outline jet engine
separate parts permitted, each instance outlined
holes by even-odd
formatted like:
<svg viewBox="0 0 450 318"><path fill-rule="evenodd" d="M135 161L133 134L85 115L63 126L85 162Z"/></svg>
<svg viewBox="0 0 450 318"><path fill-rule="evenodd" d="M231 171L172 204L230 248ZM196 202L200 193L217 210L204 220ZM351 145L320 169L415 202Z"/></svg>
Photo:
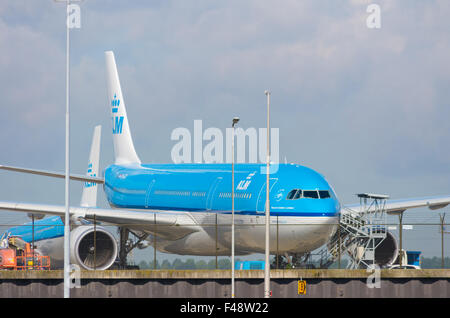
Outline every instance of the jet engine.
<svg viewBox="0 0 450 318"><path fill-rule="evenodd" d="M375 252L375 263L382 267L390 266L394 263L398 256L399 252L396 238L390 232L386 232L386 238L376 247ZM375 242L377 245L378 243L376 240Z"/></svg>
<svg viewBox="0 0 450 318"><path fill-rule="evenodd" d="M380 238L375 238L375 262L378 266L383 267L387 267L393 264L396 260L398 256L399 252L396 238L390 232L386 231L386 236L384 239ZM364 252L365 254L364 246L368 243L364 240L362 241L353 243L349 245L347 251L351 257L357 260L364 259Z"/></svg>
<svg viewBox="0 0 450 318"><path fill-rule="evenodd" d="M88 270L104 270L109 268L116 260L118 251L117 243L114 237L104 228L97 225L94 232L94 225L82 225L71 230L70 243L70 256L72 264L77 264L82 268Z"/></svg>

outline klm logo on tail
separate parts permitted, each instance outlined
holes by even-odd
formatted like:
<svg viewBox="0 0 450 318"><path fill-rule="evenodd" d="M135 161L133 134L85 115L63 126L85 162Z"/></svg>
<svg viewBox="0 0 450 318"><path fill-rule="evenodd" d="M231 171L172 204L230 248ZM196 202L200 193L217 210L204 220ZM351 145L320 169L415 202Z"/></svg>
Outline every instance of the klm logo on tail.
<svg viewBox="0 0 450 318"><path fill-rule="evenodd" d="M113 118L112 119L113 134L121 134L122 132L122 128L123 124L124 116L117 116L118 111L120 103L120 102L119 98L118 100L115 93L114 98L111 102Z"/></svg>
<svg viewBox="0 0 450 318"><path fill-rule="evenodd" d="M97 174L93 173L92 167L93 167L92 163L89 163L87 173L88 176L92 177L96 177L96 175ZM84 186L87 188L91 187L96 186L96 183L92 182L84 182Z"/></svg>

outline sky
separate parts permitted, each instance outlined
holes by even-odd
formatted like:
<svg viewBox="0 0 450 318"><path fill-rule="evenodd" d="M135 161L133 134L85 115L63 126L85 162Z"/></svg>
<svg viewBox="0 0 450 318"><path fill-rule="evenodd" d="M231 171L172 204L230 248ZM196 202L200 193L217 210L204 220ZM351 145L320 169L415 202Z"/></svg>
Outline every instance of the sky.
<svg viewBox="0 0 450 318"><path fill-rule="evenodd" d="M279 160L303 164L323 174L335 189L343 204L358 202L354 194L364 192L387 194L396 199L450 194L450 36L450 2L446 0L293 0L139 1L86 0L81 3L81 28L70 31L71 172L84 174L94 125L103 125L101 161L102 170L114 161L105 75L104 51L114 51L136 151L144 163L171 163L171 150L175 143L170 137L174 128L183 127L193 131L194 120L202 120L204 128L215 127L225 131L234 116L240 116L240 128L266 127L266 89L271 90L271 126L279 128ZM0 123L0 164L64 172L65 154L65 61L66 52L65 5L51 0L32 1L9 0L0 2L0 93L2 97ZM0 200L64 204L64 181L0 171ZM440 253L440 238L436 224L419 231L420 225L405 233L406 248L423 251L428 257ZM406 212L404 221L411 223L439 223L438 210L417 209ZM367 28L368 5L376 3L381 7L381 28ZM28 220L26 216L2 212L0 218L2 224L19 224ZM81 192L81 184L71 182L71 204L78 204ZM107 207L105 196L99 191L99 206Z"/></svg>

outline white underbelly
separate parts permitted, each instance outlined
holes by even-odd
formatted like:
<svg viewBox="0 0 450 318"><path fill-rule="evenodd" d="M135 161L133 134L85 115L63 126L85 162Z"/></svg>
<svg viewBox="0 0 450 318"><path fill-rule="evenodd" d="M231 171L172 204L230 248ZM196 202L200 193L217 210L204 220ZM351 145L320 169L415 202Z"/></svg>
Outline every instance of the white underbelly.
<svg viewBox="0 0 450 318"><path fill-rule="evenodd" d="M328 242L338 227L338 217L271 217L270 234L270 240L269 244L271 253L301 253L312 251ZM207 222L202 224L202 231L193 233L178 241L157 240L157 249L163 252L174 253L184 255L230 255L232 238L231 215L219 215L217 222ZM264 215L257 216L253 215L235 216L235 255L240 255L265 252L265 219Z"/></svg>

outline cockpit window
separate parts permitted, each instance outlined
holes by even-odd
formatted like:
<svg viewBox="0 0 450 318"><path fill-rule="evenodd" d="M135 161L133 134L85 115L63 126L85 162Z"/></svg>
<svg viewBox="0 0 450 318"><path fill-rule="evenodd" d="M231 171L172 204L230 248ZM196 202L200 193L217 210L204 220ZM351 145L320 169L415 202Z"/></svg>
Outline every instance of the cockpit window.
<svg viewBox="0 0 450 318"><path fill-rule="evenodd" d="M286 199L291 200L295 200L303 198L322 199L330 198L333 193L330 196L330 191L326 190L312 190L292 189L288 194L286 198Z"/></svg>
<svg viewBox="0 0 450 318"><path fill-rule="evenodd" d="M319 195L321 199L330 198L330 194L329 191L323 190L319 190L318 193L319 191Z"/></svg>
<svg viewBox="0 0 450 318"><path fill-rule="evenodd" d="M288 200L292 200L293 199L295 194L296 194L297 190L295 189L293 190L292 190L288 193L287 198Z"/></svg>
<svg viewBox="0 0 450 318"><path fill-rule="evenodd" d="M306 198L310 198L317 199L319 198L318 191L306 190L304 190L303 193L303 197Z"/></svg>
<svg viewBox="0 0 450 318"><path fill-rule="evenodd" d="M297 189L297 191L293 199L298 199L302 197L302 191L301 189Z"/></svg>

